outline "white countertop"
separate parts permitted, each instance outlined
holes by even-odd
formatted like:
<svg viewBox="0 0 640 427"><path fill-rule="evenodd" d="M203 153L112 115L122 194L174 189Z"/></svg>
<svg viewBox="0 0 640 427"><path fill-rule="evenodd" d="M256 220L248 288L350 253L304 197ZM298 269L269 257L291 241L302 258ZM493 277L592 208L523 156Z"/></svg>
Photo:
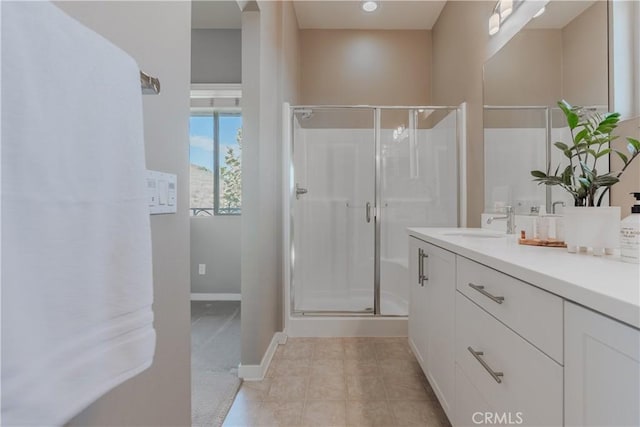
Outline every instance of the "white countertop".
<svg viewBox="0 0 640 427"><path fill-rule="evenodd" d="M515 235L492 238L473 237L450 234L464 232L496 234L495 231L483 229L443 228L411 228L407 230L410 235L534 285L547 291L640 329L640 265L621 262L618 255L596 257L589 253L570 254L565 248L553 248L519 245Z"/></svg>

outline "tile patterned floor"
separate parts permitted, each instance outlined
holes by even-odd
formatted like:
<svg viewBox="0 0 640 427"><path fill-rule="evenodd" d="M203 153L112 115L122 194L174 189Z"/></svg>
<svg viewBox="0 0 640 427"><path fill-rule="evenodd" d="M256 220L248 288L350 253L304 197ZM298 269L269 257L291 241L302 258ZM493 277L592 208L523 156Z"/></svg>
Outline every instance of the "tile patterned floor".
<svg viewBox="0 0 640 427"><path fill-rule="evenodd" d="M265 379L258 382L244 382L224 423L225 427L277 426L380 426L389 427L412 426L445 427L450 425L435 396L410 349L406 338L289 338L286 344L279 346Z"/></svg>

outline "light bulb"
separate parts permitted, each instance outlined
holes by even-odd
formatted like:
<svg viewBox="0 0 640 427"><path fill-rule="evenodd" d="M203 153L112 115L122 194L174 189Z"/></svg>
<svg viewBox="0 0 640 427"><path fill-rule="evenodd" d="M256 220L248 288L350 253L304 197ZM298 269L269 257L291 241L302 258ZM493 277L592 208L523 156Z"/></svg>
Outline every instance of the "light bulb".
<svg viewBox="0 0 640 427"><path fill-rule="evenodd" d="M533 17L533 18L537 18L541 16L546 10L547 9L543 6Z"/></svg>
<svg viewBox="0 0 640 427"><path fill-rule="evenodd" d="M500 16L498 13L494 13L490 18L489 23L489 35L493 35L497 33L499 31L500 27Z"/></svg>
<svg viewBox="0 0 640 427"><path fill-rule="evenodd" d="M512 13L513 9L513 0L501 0L500 3L500 17L503 21Z"/></svg>

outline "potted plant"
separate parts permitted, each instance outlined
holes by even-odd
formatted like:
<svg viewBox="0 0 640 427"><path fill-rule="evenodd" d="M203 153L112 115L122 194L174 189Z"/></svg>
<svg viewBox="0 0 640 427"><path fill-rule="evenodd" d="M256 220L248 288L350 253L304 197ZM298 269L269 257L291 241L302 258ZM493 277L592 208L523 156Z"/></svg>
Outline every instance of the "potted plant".
<svg viewBox="0 0 640 427"><path fill-rule="evenodd" d="M627 154L610 147L610 143L619 137L611 135L618 125L620 118L620 113L604 113L590 112L579 106L573 106L564 100L557 103L564 114L573 139L569 144L562 142L554 142L555 147L562 151L569 163L561 172L559 164L552 174L550 163L546 173L538 170L530 171L535 181L549 186L557 185L568 191L573 197L575 206L601 206L603 198L613 184L618 183L620 177L630 164L640 153L640 141L627 137ZM613 152L617 154L623 162L623 168L617 172L609 172L599 175L597 169L598 160L609 160L606 156Z"/></svg>
<svg viewBox="0 0 640 427"><path fill-rule="evenodd" d="M559 186L569 192L573 198L575 207L600 207L604 197L611 187L619 181L622 174L640 153L640 141L626 136L626 153L611 147L611 142L619 137L612 135L620 120L620 113L600 113L591 111L579 106L573 106L563 99L557 103L566 118L572 140L568 143L555 141L554 146L562 152L567 160L565 166L558 165L553 173L549 164L546 172L538 170L531 171L534 180L540 184ZM575 250L575 246L589 246L600 252L601 249L617 247L618 228L612 222L615 217L619 220L620 214L619 208L614 208L607 218L604 210L590 211L584 208L579 210L567 208L565 212L566 239L569 250ZM618 155L624 164L621 170L598 174L598 163L606 161L611 153ZM601 237L594 239L596 234ZM603 228L609 229L606 233Z"/></svg>

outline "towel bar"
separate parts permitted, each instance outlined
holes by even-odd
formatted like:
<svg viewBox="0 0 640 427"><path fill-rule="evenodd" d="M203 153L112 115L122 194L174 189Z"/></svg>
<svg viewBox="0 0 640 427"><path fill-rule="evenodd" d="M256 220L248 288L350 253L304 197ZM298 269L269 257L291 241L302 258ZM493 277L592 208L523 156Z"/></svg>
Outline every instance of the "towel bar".
<svg viewBox="0 0 640 427"><path fill-rule="evenodd" d="M160 83L159 78L153 77L142 71L140 71L141 89L143 94L159 94L160 90Z"/></svg>

